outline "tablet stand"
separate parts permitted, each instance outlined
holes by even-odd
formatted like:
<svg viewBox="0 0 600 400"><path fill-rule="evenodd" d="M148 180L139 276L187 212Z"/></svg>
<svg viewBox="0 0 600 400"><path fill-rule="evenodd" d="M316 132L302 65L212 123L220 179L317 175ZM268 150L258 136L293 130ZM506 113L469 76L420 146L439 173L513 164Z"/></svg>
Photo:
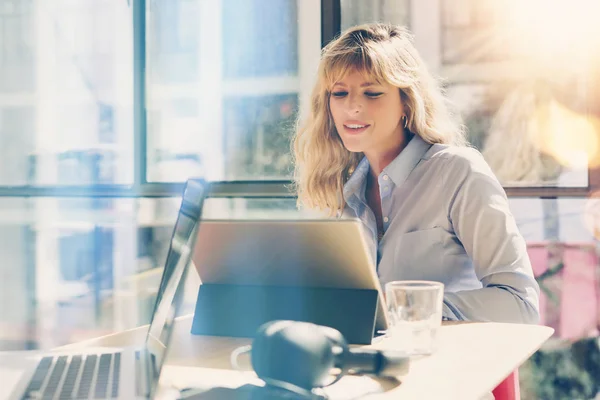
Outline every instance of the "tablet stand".
<svg viewBox="0 0 600 400"><path fill-rule="evenodd" d="M191 333L198 335L229 336L236 337L254 337L258 328L264 323L274 320L288 320L303 321L331 327L340 331L350 344L370 344L374 334L378 295L377 290L303 287L261 286L213 284L202 284L199 289Z"/></svg>

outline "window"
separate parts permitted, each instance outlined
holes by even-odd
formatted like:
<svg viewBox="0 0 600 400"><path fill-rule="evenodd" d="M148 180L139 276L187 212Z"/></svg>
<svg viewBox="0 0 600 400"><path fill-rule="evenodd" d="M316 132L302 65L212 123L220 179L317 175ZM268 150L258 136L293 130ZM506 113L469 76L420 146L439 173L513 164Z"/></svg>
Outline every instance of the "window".
<svg viewBox="0 0 600 400"><path fill-rule="evenodd" d="M215 182L213 196L205 202L205 217L224 218L302 217L285 185L291 176L289 141L296 114L306 104L322 46L344 28L366 22L381 21L407 25L415 35L415 44L432 72L443 78L446 91L467 126L471 143L482 151L505 186L512 211L525 238L532 263L542 289L543 322L556 328L556 335L584 335L594 330L593 294L599 270L597 239L600 234L598 198L600 187L600 34L597 22L600 3L594 0L524 0L86 0L0 0L0 255L0 350L47 348L147 323L178 206L182 184L189 176L203 176ZM190 312L195 300L197 277L192 271L183 311ZM562 312L562 306L576 297L590 300L573 313Z"/></svg>
<svg viewBox="0 0 600 400"><path fill-rule="evenodd" d="M390 1L364 3L347 0L342 2L342 28L362 22L383 21L407 25L415 35L415 44L433 73L443 78L449 98L463 118L472 144L480 149L505 186L588 188L588 169L597 167L600 154L598 135L600 113L594 115L589 112L593 104L588 85L600 69L598 60L593 59L599 44L597 25L593 17L599 6L597 2L579 1L576 6L564 0L548 4L539 1L499 3L493 0Z"/></svg>
<svg viewBox="0 0 600 400"><path fill-rule="evenodd" d="M548 6L536 1L526 3L511 1L499 7L496 1L463 1L463 7L457 7L452 1L443 1L441 5L442 21L441 59L442 71L451 81L449 90L462 109L473 142L481 148L499 177L506 186L539 186L588 187L588 167L594 167L599 153L593 118L586 110L590 103L589 95L581 88L590 77L590 62L586 55L597 45L585 32L595 24L586 14L596 7L590 2L580 2L575 8L562 1ZM555 32L558 25L563 27L559 38ZM568 85L571 92L568 96L563 93ZM569 7L569 13L564 13L565 7Z"/></svg>
<svg viewBox="0 0 600 400"><path fill-rule="evenodd" d="M320 52L321 38L319 28L320 0L208 0L54 0L50 1L0 0L0 234L4 268L0 267L0 349L47 348L143 324L148 320L178 206L181 183L193 175L218 180L213 195L233 197L207 199L204 217L227 218L252 218L300 216L285 184L290 176L289 141L294 119L309 90ZM190 288L184 308L187 312L194 305L197 277L191 272ZM264 194L286 195L282 198L246 198Z"/></svg>
<svg viewBox="0 0 600 400"><path fill-rule="evenodd" d="M0 170L0 185L68 185L125 184L133 182L132 86L131 11L125 2L98 0L83 2L64 0L44 2L0 0L0 29L2 39L0 43L0 137L3 166Z"/></svg>
<svg viewBox="0 0 600 400"><path fill-rule="evenodd" d="M387 22L401 25L410 26L411 20L410 14L411 10L411 0L383 0L366 2L359 0L341 0L341 29L344 30L350 27L370 22Z"/></svg>
<svg viewBox="0 0 600 400"><path fill-rule="evenodd" d="M294 0L250 1L232 0L206 1L192 0L158 0L149 3L148 52L148 181L181 182L191 176L204 176L212 180L224 181L289 179L291 175L289 143L301 99L308 95L310 80L319 57L320 37L310 25L319 18L319 2Z"/></svg>
<svg viewBox="0 0 600 400"><path fill-rule="evenodd" d="M508 195L510 208L525 239L534 274L541 288L540 310L542 323L554 327L555 333L547 348L563 348L560 363L555 364L557 352L541 353L536 362L528 361L521 370L521 386L531 398L544 398L555 392L573 393L586 386L585 375L576 372L559 385L548 383L560 375L553 367L563 370L576 358L568 347L572 340L598 335L598 279L600 272L598 253L599 224L598 187L600 152L600 99L597 95L600 75L600 59L598 55L600 32L595 17L600 10L598 1L525 1L463 0L387 1L367 2L341 0L342 28L370 21L392 22L407 25L414 34L415 44L431 71L443 79L444 87L454 107L462 116L472 145L479 149L503 184ZM550 377L541 383L536 376Z"/></svg>

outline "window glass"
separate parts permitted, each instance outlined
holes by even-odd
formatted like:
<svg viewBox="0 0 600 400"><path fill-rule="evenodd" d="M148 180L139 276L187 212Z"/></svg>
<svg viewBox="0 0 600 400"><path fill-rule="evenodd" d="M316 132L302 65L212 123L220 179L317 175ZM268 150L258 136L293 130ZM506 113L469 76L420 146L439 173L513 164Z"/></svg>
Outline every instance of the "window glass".
<svg viewBox="0 0 600 400"><path fill-rule="evenodd" d="M131 183L133 175L132 84L132 21L131 10L125 1L99 0L84 1L64 0L41 1L25 0L0 0L0 156L2 163L0 170L0 185L61 185L111 183Z"/></svg>
<svg viewBox="0 0 600 400"><path fill-rule="evenodd" d="M202 176L212 180L288 179L291 175L290 138L302 99L309 93L320 51L320 30L315 28L320 20L320 2L316 0L217 0L211 1L189 0L157 0L149 2L147 31L148 111L148 180L163 182L183 181L192 176Z"/></svg>
<svg viewBox="0 0 600 400"><path fill-rule="evenodd" d="M132 199L2 198L0 202L0 254L4 255L0 269L0 350L31 348L49 348L142 325L149 321L180 202L179 198L155 199L148 198ZM536 277L540 276L548 269L564 263L568 274L557 279L542 278L541 283L557 295L546 296L544 306L546 322L557 326L556 338L566 329L558 325L560 304L552 301L566 295L560 290L570 290L563 279L577 279L579 272L591 278L584 280L584 289L597 284L592 275L600 272L598 258L595 251L595 240L600 234L600 199L547 199L523 198L511 200L511 208L526 242ZM208 198L204 203L203 219L235 219L308 218L315 217L297 210L295 199L276 199ZM195 271L190 271L182 314L193 312L199 279ZM580 309L574 314L587 324L590 320ZM574 301L573 297L563 297L564 302ZM588 324L581 328L590 330L594 327Z"/></svg>
<svg viewBox="0 0 600 400"><path fill-rule="evenodd" d="M391 1L363 2L356 0L342 0L342 28L373 21L391 22L409 27L413 34L416 46L431 72L440 77L454 111L461 115L471 143L482 152L504 186L543 186L584 187L588 185L588 168L597 168L600 163L600 98L596 95L600 78L600 29L595 17L600 11L600 3L596 1L525 1L511 0L503 2L489 0Z"/></svg>
<svg viewBox="0 0 600 400"><path fill-rule="evenodd" d="M180 198L153 199L73 198L0 198L0 277L0 350L50 348L142 325L149 322L180 203ZM295 199L222 199L210 198L205 201L202 218L294 218L303 216L296 208ZM189 272L181 314L193 313L200 278L194 270Z"/></svg>
<svg viewBox="0 0 600 400"><path fill-rule="evenodd" d="M485 0L438 0L361 2L357 0L342 0L342 28L373 21L391 22L409 27L414 35L414 43L431 72L440 78L452 108L461 115L471 144L480 150L504 186L588 187L588 170L597 169L600 163L600 44L600 26L597 22L600 6L599 1ZM541 323L554 328L554 336L519 369L521 392L525 398L594 397L598 386L592 384L594 369L583 367L578 351L598 336L600 262L597 242L600 237L600 202L595 194L589 198L510 198L509 203L519 229L526 241L528 255L541 290L540 305ZM575 372L565 375L566 369Z"/></svg>

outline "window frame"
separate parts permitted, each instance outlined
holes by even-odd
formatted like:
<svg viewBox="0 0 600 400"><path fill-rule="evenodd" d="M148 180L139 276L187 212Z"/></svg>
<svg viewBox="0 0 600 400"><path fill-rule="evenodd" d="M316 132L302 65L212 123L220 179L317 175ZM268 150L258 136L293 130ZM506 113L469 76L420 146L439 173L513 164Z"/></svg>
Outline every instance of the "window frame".
<svg viewBox="0 0 600 400"><path fill-rule="evenodd" d="M147 0L127 0L133 15L133 87L134 171L134 181L132 185L109 184L77 185L73 186L55 185L28 185L14 186L0 185L0 197L89 197L112 198L131 198L144 197L155 198L180 196L185 183L149 182L147 178L147 154L146 73L146 42ZM212 182L210 197L223 198L294 198L291 180L240 180ZM516 187L503 187L509 197L534 197L538 198L581 197L588 196L600 190L600 168L588 168L588 187L548 187L538 186ZM321 46L323 47L339 34L341 29L341 0L321 0Z"/></svg>

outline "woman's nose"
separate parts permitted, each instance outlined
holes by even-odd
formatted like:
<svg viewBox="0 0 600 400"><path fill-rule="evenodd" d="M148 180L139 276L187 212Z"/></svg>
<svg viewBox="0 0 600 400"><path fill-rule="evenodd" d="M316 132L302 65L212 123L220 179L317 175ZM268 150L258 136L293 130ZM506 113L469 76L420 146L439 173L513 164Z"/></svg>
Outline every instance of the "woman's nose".
<svg viewBox="0 0 600 400"><path fill-rule="evenodd" d="M358 98L354 96L348 96L347 111L350 114L356 114L361 111L362 107L362 104Z"/></svg>

